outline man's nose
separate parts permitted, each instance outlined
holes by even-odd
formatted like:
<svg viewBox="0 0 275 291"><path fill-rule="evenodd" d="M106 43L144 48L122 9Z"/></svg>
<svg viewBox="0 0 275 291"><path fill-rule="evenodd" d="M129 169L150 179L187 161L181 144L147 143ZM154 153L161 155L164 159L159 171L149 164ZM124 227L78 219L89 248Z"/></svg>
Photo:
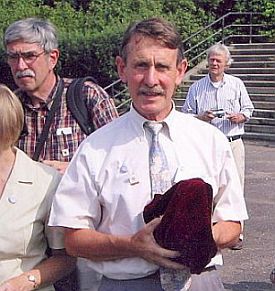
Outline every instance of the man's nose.
<svg viewBox="0 0 275 291"><path fill-rule="evenodd" d="M28 68L28 66L24 60L20 55L18 58L17 65L17 67L19 70L23 70L27 68Z"/></svg>
<svg viewBox="0 0 275 291"><path fill-rule="evenodd" d="M149 68L146 72L144 76L144 81L148 87L152 87L158 84L158 75L157 71L154 66L153 66Z"/></svg>

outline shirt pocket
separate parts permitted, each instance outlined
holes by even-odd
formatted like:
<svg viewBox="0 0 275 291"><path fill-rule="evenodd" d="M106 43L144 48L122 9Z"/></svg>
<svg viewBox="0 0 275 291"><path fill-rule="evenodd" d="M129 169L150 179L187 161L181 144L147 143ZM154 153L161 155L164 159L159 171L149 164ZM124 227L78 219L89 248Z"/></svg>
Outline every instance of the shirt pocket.
<svg viewBox="0 0 275 291"><path fill-rule="evenodd" d="M49 144L52 148L52 159L57 160L63 161L67 162L71 160L75 152L79 146L86 136L82 131L80 127L76 122L73 126L62 127L58 128L53 128L51 132L50 141L49 139Z"/></svg>
<svg viewBox="0 0 275 291"><path fill-rule="evenodd" d="M229 97L226 97L225 100L226 104L225 102L225 111L228 113L235 113L240 111L240 106L239 99L236 93L235 94Z"/></svg>
<svg viewBox="0 0 275 291"><path fill-rule="evenodd" d="M101 181L105 181L101 191L101 198L112 220L116 217L125 217L122 219L126 224L127 218L130 222L137 217L143 210L144 206L150 198L150 182L149 173L146 175L144 166L143 171L139 168L143 165L137 165L134 167L130 161L130 163L118 162L112 167L106 167L104 176L101 177Z"/></svg>
<svg viewBox="0 0 275 291"><path fill-rule="evenodd" d="M188 180L194 178L200 178L205 182L211 185L211 186L213 190L213 194L214 196L216 192L217 194L218 189L217 178L216 180L214 172L212 177L210 174L205 173L198 168L196 167L192 167L194 168L188 167L180 166L177 170L174 181L174 183L176 183L182 180Z"/></svg>

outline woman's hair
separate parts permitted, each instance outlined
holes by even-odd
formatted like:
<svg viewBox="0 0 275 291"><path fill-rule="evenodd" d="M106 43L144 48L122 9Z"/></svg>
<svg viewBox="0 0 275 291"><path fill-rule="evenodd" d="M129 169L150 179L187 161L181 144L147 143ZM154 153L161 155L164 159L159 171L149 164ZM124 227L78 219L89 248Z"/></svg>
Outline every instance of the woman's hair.
<svg viewBox="0 0 275 291"><path fill-rule="evenodd" d="M24 113L22 105L19 99L6 85L0 84L0 149L2 150L14 145L17 141L23 128L24 120Z"/></svg>
<svg viewBox="0 0 275 291"><path fill-rule="evenodd" d="M57 32L55 27L52 23L47 20L36 18L26 18L13 23L7 28L5 32L3 42L6 50L8 44L19 40L23 41L27 43L36 43L40 45L46 53L52 52L51 51L58 48L58 43Z"/></svg>
<svg viewBox="0 0 275 291"><path fill-rule="evenodd" d="M145 37L151 38L155 40L165 47L172 49L178 49L178 53L177 62L179 63L184 57L184 53L181 36L173 24L163 19L159 18L152 18L145 20L131 24L127 29L124 34L121 45L120 50L120 55L126 63L128 50L127 48L133 36L138 35Z"/></svg>

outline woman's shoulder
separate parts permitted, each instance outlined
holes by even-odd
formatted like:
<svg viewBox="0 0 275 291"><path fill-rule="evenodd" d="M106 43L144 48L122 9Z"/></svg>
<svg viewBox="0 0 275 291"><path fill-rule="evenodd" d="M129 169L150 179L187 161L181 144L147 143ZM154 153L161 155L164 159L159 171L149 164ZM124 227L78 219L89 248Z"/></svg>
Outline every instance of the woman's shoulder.
<svg viewBox="0 0 275 291"><path fill-rule="evenodd" d="M24 175L31 177L35 177L35 178L39 177L42 179L48 179L52 180L53 178L56 179L60 179L61 174L54 168L40 162L32 160L28 155L21 150L17 148L16 149L16 160L17 168L22 168L21 172L24 172Z"/></svg>

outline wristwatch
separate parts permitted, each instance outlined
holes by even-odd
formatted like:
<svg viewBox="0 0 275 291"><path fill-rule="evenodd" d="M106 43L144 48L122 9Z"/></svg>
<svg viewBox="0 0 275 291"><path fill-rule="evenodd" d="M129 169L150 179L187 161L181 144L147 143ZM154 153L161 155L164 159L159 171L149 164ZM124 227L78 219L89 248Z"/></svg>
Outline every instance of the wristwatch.
<svg viewBox="0 0 275 291"><path fill-rule="evenodd" d="M28 281L33 283L33 287L34 289L37 288L38 285L37 280L35 276L31 274L32 275L28 275L27 277Z"/></svg>

